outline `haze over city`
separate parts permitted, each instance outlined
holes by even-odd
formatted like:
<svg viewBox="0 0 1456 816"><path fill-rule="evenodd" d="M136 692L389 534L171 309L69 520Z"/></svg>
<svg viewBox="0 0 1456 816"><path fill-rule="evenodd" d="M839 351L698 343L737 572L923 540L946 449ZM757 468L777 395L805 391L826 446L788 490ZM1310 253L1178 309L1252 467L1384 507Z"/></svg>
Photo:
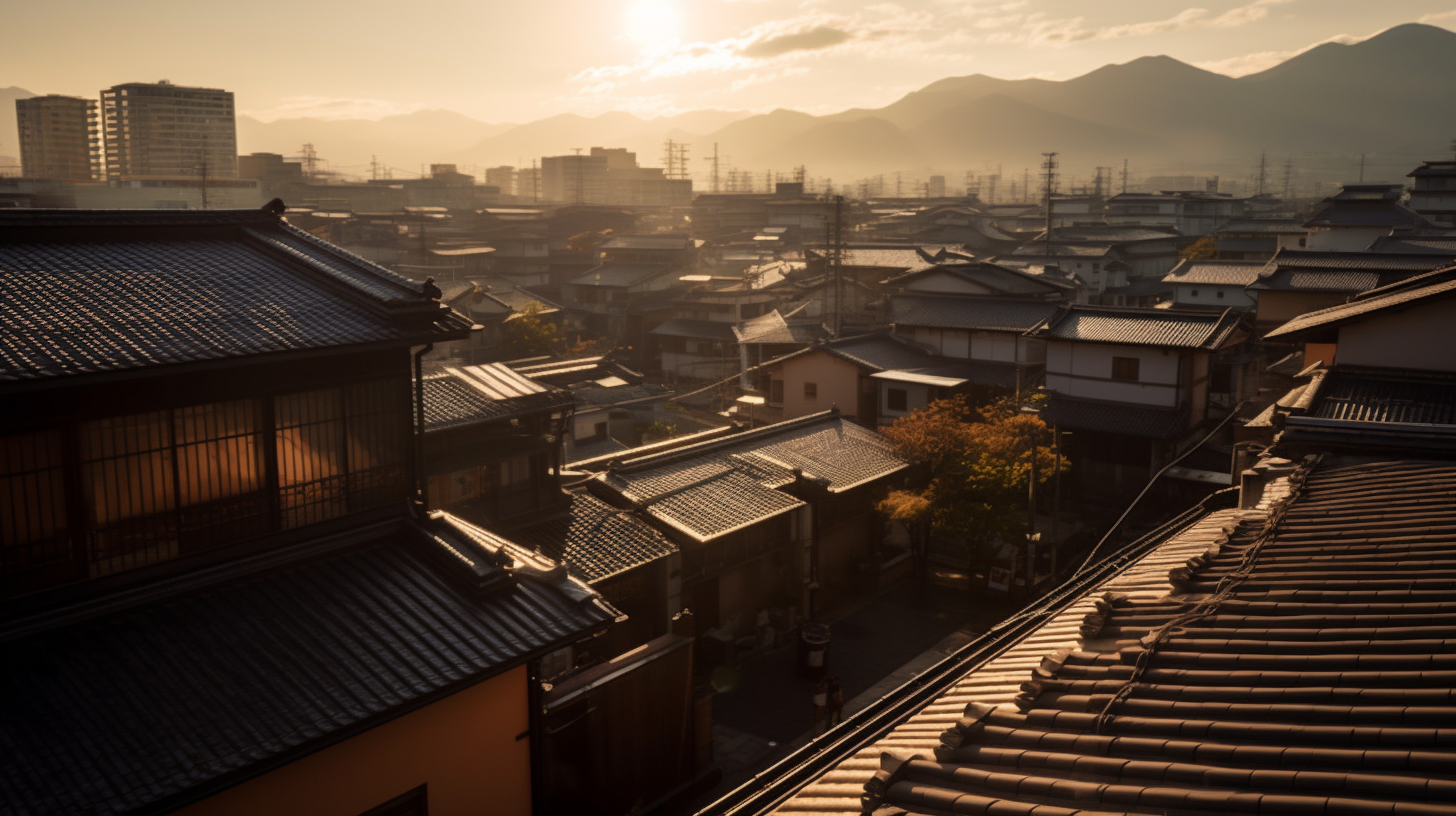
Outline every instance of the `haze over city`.
<svg viewBox="0 0 1456 816"><path fill-rule="evenodd" d="M234 816L944 816L958 814L1456 816L1456 0L899 0L565 0L405 3L14 2L0 16L0 815Z"/></svg>

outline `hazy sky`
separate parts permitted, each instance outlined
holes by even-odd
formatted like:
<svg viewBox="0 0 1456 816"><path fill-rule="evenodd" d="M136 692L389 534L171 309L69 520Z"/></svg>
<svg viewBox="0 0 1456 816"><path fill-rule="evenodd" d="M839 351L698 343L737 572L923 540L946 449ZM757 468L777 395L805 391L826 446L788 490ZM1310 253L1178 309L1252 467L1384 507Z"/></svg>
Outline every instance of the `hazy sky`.
<svg viewBox="0 0 1456 816"><path fill-rule="evenodd" d="M303 115L370 118L424 108L448 108L490 122L522 122L568 111L589 115L615 108L649 117L708 107L760 111L782 106L822 114L850 107L878 107L941 77L981 73L1007 78L1076 76L1104 64L1159 53L1234 76L1259 70L1320 42L1364 38L1396 24L1419 21L1456 29L1456 0L914 0L880 4L839 0L431 0L424 2L258 0L243 4L172 0L8 0L0 14L0 86L17 85L33 92L91 96L113 83L160 80L233 90L240 111L264 119Z"/></svg>

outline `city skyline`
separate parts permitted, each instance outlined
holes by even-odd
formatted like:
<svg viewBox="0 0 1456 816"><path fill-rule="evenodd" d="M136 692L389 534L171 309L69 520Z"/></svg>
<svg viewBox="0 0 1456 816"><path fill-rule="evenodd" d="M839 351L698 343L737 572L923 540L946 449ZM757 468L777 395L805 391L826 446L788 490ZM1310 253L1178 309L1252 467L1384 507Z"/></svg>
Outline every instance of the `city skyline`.
<svg viewBox="0 0 1456 816"><path fill-rule="evenodd" d="M1178 8L1142 0L1086 6L1065 0L1001 0L967 3L920 0L877 4L812 0L790 5L743 0L625 0L607 3L545 2L523 7L476 7L445 2L427 19L397 20L355 4L346 16L336 8L264 3L249 17L216 22L177 2L152 0L100 31L74 27L70 21L98 11L95 2L20 5L5 14L16 30L30 32L0 54L0 76L33 93L94 97L98 90L120 82L170 80L180 85L226 88L237 93L239 114L267 121L283 118L367 119L442 107L487 122L524 122L564 113L591 115L617 109L648 118L707 108L761 112L785 106L811 113L881 106L942 77L983 73L1003 78L1064 79L1144 55L1163 54L1218 73L1241 75L1261 70L1323 42L1350 42L1409 21L1456 28L1456 7L1448 1L1418 0L1385 6L1308 0L1225 0ZM62 61L44 57L63 40L81 57ZM127 53L116 53L117 41L133 44Z"/></svg>

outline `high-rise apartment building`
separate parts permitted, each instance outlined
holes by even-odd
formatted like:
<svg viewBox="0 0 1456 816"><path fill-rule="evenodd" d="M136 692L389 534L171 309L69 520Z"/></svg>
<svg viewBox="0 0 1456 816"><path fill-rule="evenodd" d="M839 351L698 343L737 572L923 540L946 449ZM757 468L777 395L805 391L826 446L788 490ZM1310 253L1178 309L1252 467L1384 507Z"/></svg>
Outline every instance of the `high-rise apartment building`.
<svg viewBox="0 0 1456 816"><path fill-rule="evenodd" d="M96 101L62 95L47 95L15 100L22 169L24 177L83 181L97 179L100 171L96 127Z"/></svg>
<svg viewBox="0 0 1456 816"><path fill-rule="evenodd" d="M118 85L101 92L101 120L105 141L105 167L109 178L169 177L200 177L235 178L237 174L236 126L233 93L224 90L176 86L165 80L155 84L133 83Z"/></svg>

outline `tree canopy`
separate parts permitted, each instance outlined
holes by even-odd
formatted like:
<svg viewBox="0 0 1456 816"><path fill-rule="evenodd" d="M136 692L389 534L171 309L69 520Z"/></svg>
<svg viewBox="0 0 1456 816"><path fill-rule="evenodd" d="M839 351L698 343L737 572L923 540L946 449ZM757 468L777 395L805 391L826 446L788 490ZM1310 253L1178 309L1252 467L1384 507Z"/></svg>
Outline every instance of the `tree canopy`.
<svg viewBox="0 0 1456 816"><path fill-rule="evenodd" d="M900 455L911 463L905 488L891 492L878 506L890 517L933 533L956 537L983 551L997 541L1013 541L1025 534L1029 482L1034 450L1038 486L1048 483L1055 472L1058 455L1053 449L1050 429L1035 413L1023 412L1013 399L1005 398L974 409L963 395L937 401L895 422L883 432Z"/></svg>

